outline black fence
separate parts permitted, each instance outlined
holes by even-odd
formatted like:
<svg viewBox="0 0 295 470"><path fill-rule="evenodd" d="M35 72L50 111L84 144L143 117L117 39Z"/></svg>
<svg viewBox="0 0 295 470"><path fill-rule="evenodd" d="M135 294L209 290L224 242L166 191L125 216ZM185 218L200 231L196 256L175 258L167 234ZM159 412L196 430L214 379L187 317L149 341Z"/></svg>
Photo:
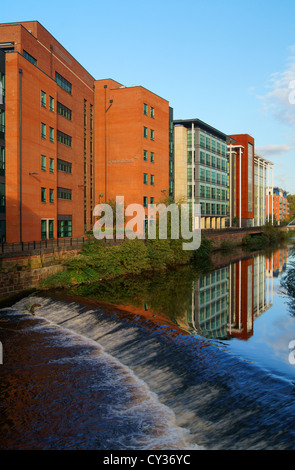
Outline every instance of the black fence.
<svg viewBox="0 0 295 470"><path fill-rule="evenodd" d="M33 252L48 252L53 251L56 249L65 250L65 251L73 249L81 249L88 239L84 237L77 238L50 239L38 241L25 242L17 243L0 243L0 254L17 254L21 253L23 254Z"/></svg>

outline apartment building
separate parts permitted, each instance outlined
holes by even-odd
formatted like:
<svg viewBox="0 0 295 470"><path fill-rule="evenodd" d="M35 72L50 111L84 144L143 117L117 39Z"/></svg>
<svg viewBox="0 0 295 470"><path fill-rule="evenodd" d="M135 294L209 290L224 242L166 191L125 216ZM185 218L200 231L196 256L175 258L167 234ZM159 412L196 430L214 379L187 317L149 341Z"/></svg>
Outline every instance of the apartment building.
<svg viewBox="0 0 295 470"><path fill-rule="evenodd" d="M5 186L5 221L1 218L1 237L8 242L18 242L70 236L79 236L91 228L93 199L94 195L93 176L93 133L94 79L38 21L0 25L1 72L5 77L5 104L1 106L1 129L5 120L5 127L1 134L2 168L5 164L4 182Z"/></svg>
<svg viewBox="0 0 295 470"><path fill-rule="evenodd" d="M179 201L184 201L188 203L192 214L192 203L200 204L201 208L201 228L221 228L225 227L229 212L229 185L228 178L227 145L234 141L225 134L209 125L198 119L190 120L174 120L174 152L175 166L174 170L175 178L175 199Z"/></svg>
<svg viewBox="0 0 295 470"><path fill-rule="evenodd" d="M275 221L279 224L289 217L289 203L287 197L287 192L279 187L266 187L266 212L267 220Z"/></svg>
<svg viewBox="0 0 295 470"><path fill-rule="evenodd" d="M136 203L143 205L146 211L145 219L142 223L142 228L147 227L148 221L148 206L160 202L173 193L173 147L171 147L171 124L173 117L173 110L169 106L169 102L141 86L135 86L127 87L111 79L95 80L95 171L96 203L114 201L117 196L124 196L125 206ZM136 227L139 232L141 227Z"/></svg>

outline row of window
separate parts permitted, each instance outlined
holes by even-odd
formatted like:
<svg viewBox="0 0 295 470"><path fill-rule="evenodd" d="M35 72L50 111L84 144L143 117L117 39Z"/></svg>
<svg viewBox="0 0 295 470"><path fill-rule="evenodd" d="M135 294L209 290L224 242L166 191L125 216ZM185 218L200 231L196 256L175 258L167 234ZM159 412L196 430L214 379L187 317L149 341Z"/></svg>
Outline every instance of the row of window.
<svg viewBox="0 0 295 470"><path fill-rule="evenodd" d="M153 142L155 139L155 131L152 129L150 129L150 138ZM148 138L148 128L144 126L143 129L143 134L144 138Z"/></svg>
<svg viewBox="0 0 295 470"><path fill-rule="evenodd" d="M69 147L72 147L72 137L58 130L57 131L57 142L61 143ZM47 127L45 123L41 122L41 138L46 139L47 135ZM54 143L54 128L50 127L49 128L49 140Z"/></svg>
<svg viewBox="0 0 295 470"><path fill-rule="evenodd" d="M57 72L55 72L55 80L57 84L67 92L70 94L72 94L72 85L70 82ZM37 59L25 50L23 50L23 56L31 63L36 66L37 64Z"/></svg>
<svg viewBox="0 0 295 470"><path fill-rule="evenodd" d="M67 107L61 103L57 101L57 113L61 116L65 117L66 119L71 121L72 119L72 110ZM41 96L40 98L41 106L45 108L47 107L47 94L42 89L41 91ZM53 112L54 112L55 108L55 101L53 97L49 95L49 110Z"/></svg>
<svg viewBox="0 0 295 470"><path fill-rule="evenodd" d="M214 138L204 134L200 133L200 146L204 147L207 149L222 155L222 156L226 156L226 144L214 139Z"/></svg>
<svg viewBox="0 0 295 470"><path fill-rule="evenodd" d="M143 199L143 207L147 208L148 206L148 197L144 196ZM153 205L154 205L154 197L150 197L150 204Z"/></svg>
<svg viewBox="0 0 295 470"><path fill-rule="evenodd" d="M143 182L146 186L148 183L148 175L149 174L145 173L143 175ZM153 185L155 184L155 180L154 175L151 174L150 177L150 184Z"/></svg>
<svg viewBox="0 0 295 470"><path fill-rule="evenodd" d="M72 220L57 220L57 237L60 238L67 237L71 237L72 235ZM54 237L54 220L52 219L42 219L41 222L41 239L53 239Z"/></svg>
<svg viewBox="0 0 295 470"><path fill-rule="evenodd" d="M148 113L152 119L153 118L155 117L155 111L153 107L150 107L150 115L148 110L149 108L148 106L145 102L143 105L143 111L144 115L148 116Z"/></svg>
<svg viewBox="0 0 295 470"><path fill-rule="evenodd" d="M222 200L227 200L227 190L222 188L209 186L200 185L200 197L204 198Z"/></svg>
<svg viewBox="0 0 295 470"><path fill-rule="evenodd" d="M225 204L213 203L209 203L202 201L200 202L201 208L201 214L204 215L210 215L214 216L225 215L227 214L227 205Z"/></svg>
<svg viewBox="0 0 295 470"><path fill-rule="evenodd" d="M227 175L224 173L220 173L216 171L200 167L200 180L203 181L215 183L220 184L226 186L227 182ZM192 179L192 169L188 167L188 179Z"/></svg>
<svg viewBox="0 0 295 470"><path fill-rule="evenodd" d="M143 150L143 159L144 161L148 161L148 152L147 150ZM150 162L153 163L154 163L155 159L154 156L154 152L150 152Z"/></svg>
<svg viewBox="0 0 295 470"><path fill-rule="evenodd" d="M58 186L57 191L57 198L59 199L68 200L72 200L72 189L60 188ZM46 204L47 200L47 189L43 187L41 187L41 202ZM54 202L54 189L49 189L49 203L53 204Z"/></svg>
<svg viewBox="0 0 295 470"><path fill-rule="evenodd" d="M71 174L72 172L72 163L59 159L57 159L57 170L60 171ZM47 158L45 155L41 155L41 170L46 172L47 168ZM50 173L54 173L54 159L49 157L49 171ZM0 152L0 176L1 174L1 156L2 152ZM0 150L2 149L1 147ZM5 160L4 163L5 165Z"/></svg>
<svg viewBox="0 0 295 470"><path fill-rule="evenodd" d="M214 168L220 169L224 171L226 171L227 163L225 158L223 158L213 155L209 153L204 154L206 153L204 151L200 151L200 163L202 164L206 164L206 166L210 166Z"/></svg>

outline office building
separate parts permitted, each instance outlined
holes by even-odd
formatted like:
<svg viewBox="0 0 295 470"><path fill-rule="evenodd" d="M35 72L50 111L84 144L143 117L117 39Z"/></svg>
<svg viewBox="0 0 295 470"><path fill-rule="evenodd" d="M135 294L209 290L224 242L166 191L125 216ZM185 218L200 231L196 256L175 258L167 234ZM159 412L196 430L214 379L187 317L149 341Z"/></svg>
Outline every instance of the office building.
<svg viewBox="0 0 295 470"><path fill-rule="evenodd" d="M230 226L235 225L242 227L253 226L254 222L254 138L247 134L238 134L229 136L235 141L228 146L229 163L230 195Z"/></svg>
<svg viewBox="0 0 295 470"><path fill-rule="evenodd" d="M261 226L265 225L267 213L266 202L265 194L269 179L269 173L273 171L273 163L257 154L255 154L254 157L254 226Z"/></svg>
<svg viewBox="0 0 295 470"><path fill-rule="evenodd" d="M279 187L266 187L266 213L267 219L273 223L277 223L279 224L288 218L290 214L289 211L289 203L287 197L287 192Z"/></svg>
<svg viewBox="0 0 295 470"><path fill-rule="evenodd" d="M149 204L155 204L166 198L173 189L173 147L169 146L169 120L172 120L173 114L168 102L162 98L141 86L135 86L127 87L110 79L95 81L95 176L96 198L100 197L100 202L107 202L116 200L116 196L124 196L125 206L135 203L143 205L146 209L146 216Z"/></svg>
<svg viewBox="0 0 295 470"><path fill-rule="evenodd" d="M1 106L2 125L1 148L5 148L5 201L5 222L1 221L2 233L1 237L8 242L21 242L70 236L79 236L91 228L93 191L92 181L93 175L93 132L94 79L63 47L43 26L36 21L0 25L0 49L4 55L5 95L5 104ZM3 133L3 121L5 126Z"/></svg>
<svg viewBox="0 0 295 470"><path fill-rule="evenodd" d="M175 166L174 170L175 178L175 197L176 201L184 201L188 203L192 214L193 214L193 202L201 205L201 228L224 228L229 214L229 190L228 175L227 152L227 144L234 141L225 134L209 125L198 119L190 120L174 120L174 150Z"/></svg>
<svg viewBox="0 0 295 470"><path fill-rule="evenodd" d="M112 80L96 80L38 21L0 24L0 241L9 243L82 236L93 227L94 221L93 211L96 204L124 195L126 204L135 203L145 205L156 203L174 191L173 144L173 125L168 122L173 120L173 111L168 102L140 86L126 87Z"/></svg>

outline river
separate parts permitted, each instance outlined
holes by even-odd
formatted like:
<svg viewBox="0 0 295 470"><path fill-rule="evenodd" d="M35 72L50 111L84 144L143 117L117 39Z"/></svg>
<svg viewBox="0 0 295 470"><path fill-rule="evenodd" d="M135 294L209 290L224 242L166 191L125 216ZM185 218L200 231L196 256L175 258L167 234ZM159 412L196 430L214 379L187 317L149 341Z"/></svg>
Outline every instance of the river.
<svg viewBox="0 0 295 470"><path fill-rule="evenodd" d="M289 343L295 339L295 317L289 303L290 299L281 286L281 281L294 257L289 248L280 248L270 255L256 254L218 267L203 275L197 275L189 268L137 278L118 279L110 283L78 288L70 292L36 293L0 310L0 337L3 348L3 363L0 367L1 379L0 395L1 419L0 449L49 450L59 449L134 450L218 450L295 449L295 366L290 359Z"/></svg>

